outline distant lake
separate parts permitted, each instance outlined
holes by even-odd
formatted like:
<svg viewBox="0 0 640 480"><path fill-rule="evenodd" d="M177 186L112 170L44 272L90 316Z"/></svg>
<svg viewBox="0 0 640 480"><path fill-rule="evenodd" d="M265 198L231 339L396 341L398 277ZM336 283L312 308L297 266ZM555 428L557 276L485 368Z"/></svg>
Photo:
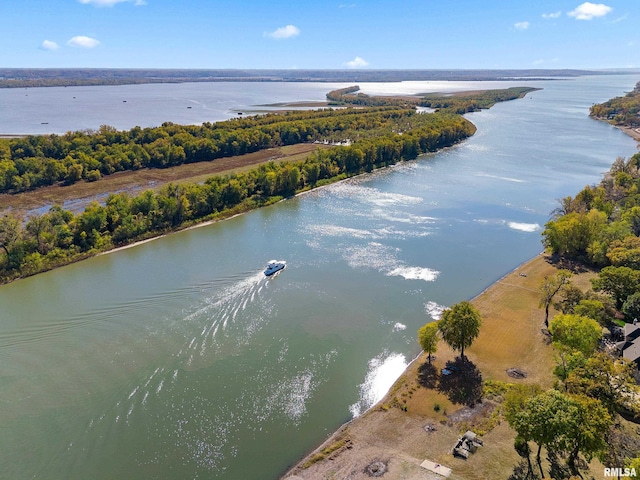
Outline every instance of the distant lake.
<svg viewBox="0 0 640 480"><path fill-rule="evenodd" d="M351 84L293 82L289 83L254 82L215 82L209 83L148 84L140 85L29 88L11 89L0 89L0 134L61 134L71 131L90 129L97 130L102 124L121 129L158 126L165 122L181 124L199 124L218 121L253 113L273 110L281 107L265 107L270 104L306 101L325 101L328 92ZM390 83L360 83L361 90L369 94L414 94L426 92L449 92L477 88L500 88L527 83L522 81L502 82L497 81L481 82L446 82L442 81L420 82L413 81Z"/></svg>
<svg viewBox="0 0 640 480"><path fill-rule="evenodd" d="M636 142L610 125L587 118L590 105L630 91L638 80L635 76L594 76L565 80L524 83L544 89L467 116L478 128L477 134L458 146L399 165L335 184L217 224L177 233L140 246L91 259L0 287L0 476L12 479L273 479L342 424L373 405L417 354L416 329L435 318L442 308L477 295L490 284L542 250L540 234L558 200L596 182L616 158L636 154ZM119 128L156 125L166 121L193 123L227 118L256 104L320 99L337 84L217 84L119 86L0 90L2 132L62 131L111 124ZM364 85L365 92L403 93L426 90L427 86L410 83ZM286 260L287 269L268 279L261 273L270 259ZM486 85L459 82L448 86L472 91Z"/></svg>

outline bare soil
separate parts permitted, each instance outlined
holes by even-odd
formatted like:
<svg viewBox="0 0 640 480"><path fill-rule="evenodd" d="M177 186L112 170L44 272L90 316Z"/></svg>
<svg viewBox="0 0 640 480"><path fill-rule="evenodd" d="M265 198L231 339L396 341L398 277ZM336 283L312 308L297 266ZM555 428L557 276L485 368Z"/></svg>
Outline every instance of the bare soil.
<svg viewBox="0 0 640 480"><path fill-rule="evenodd" d="M544 276L556 274L557 269L546 256L540 255L519 267L495 283L472 301L480 311L483 319L479 337L466 353L467 363L456 359L456 354L442 343L438 346L437 357L430 366L424 354L414 360L381 402L364 414L344 426L285 474L283 478L302 479L370 479L366 467L374 462L384 462L386 469L381 479L439 479L443 478L419 466L426 458L452 469L451 480L507 479L521 460L513 448L515 434L499 415L500 399L483 398L477 386L486 380L497 380L512 383L536 383L546 388L552 386L553 351L543 331L544 311L538 308L539 286ZM453 457L452 450L458 438L469 429L481 434L484 444L466 460ZM587 284L593 272L583 272L573 280L578 286ZM441 369L453 363L462 368L450 376L443 377ZM514 378L508 374L512 368L524 373L527 377Z"/></svg>
<svg viewBox="0 0 640 480"><path fill-rule="evenodd" d="M106 176L95 182L82 181L72 185L54 185L27 192L15 194L0 194L0 213L11 211L19 217L24 217L28 212L48 206L65 204L75 211L80 211L92 201L112 193L125 191L135 193L150 189L158 189L168 183L195 183L202 182L211 176L241 172L270 161L294 161L301 160L319 148L329 148L323 145L307 143L268 149L244 155L217 159L213 161L188 164L164 169L149 169L121 172Z"/></svg>

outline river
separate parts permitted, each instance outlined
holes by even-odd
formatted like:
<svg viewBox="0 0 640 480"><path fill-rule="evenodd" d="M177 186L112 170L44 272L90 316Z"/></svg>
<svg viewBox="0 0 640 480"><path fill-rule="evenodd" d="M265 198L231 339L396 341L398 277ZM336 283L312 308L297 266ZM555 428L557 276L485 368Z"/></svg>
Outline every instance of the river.
<svg viewBox="0 0 640 480"><path fill-rule="evenodd" d="M416 330L436 316L441 307L475 296L495 280L541 251L540 232L559 199L598 181L616 157L634 155L637 143L612 126L587 118L590 105L630 91L638 80L633 76L596 76L529 83L544 89L467 116L478 128L476 135L456 147L333 185L219 223L174 234L142 245L101 256L0 287L0 477L12 479L206 478L243 480L275 478L340 425L371 406L417 353ZM235 103L215 114L227 118L258 103L320 99L333 85L236 84L234 92L224 91L218 100ZM143 108L139 116L129 114L94 125L94 111L62 129L93 128L104 122L123 128L152 125ZM76 87L64 89L29 89L28 98L75 94L90 89L94 103L119 87ZM182 85L145 85L125 88L156 98L175 98ZM425 91L430 86L411 83L364 86L367 93ZM268 279L261 272L269 259L286 260L287 269ZM23 133L44 111L14 123L21 131L11 131L0 117L0 132ZM449 88L476 89L478 84L459 82ZM126 105L144 101L128 94ZM248 91L245 101L232 95ZM177 121L168 110L166 120Z"/></svg>

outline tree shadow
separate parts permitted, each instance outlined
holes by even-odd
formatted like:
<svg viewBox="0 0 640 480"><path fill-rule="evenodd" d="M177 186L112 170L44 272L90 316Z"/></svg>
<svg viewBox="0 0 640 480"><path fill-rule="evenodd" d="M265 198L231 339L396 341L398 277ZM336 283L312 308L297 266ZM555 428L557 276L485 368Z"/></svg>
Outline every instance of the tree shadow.
<svg viewBox="0 0 640 480"><path fill-rule="evenodd" d="M513 472L508 478L508 480L536 480L540 479L540 476L536 474L530 469L528 464L526 460L523 460L514 467Z"/></svg>
<svg viewBox="0 0 640 480"><path fill-rule="evenodd" d="M433 364L424 362L418 369L418 381L421 386L431 389L435 389L438 383L438 377L439 377L437 368Z"/></svg>
<svg viewBox="0 0 640 480"><path fill-rule="evenodd" d="M452 403L472 406L481 401L482 395L482 376L478 368L470 360L457 357L454 362L447 362L446 366L446 370L453 373L447 374L440 372L437 390L447 396Z"/></svg>
<svg viewBox="0 0 640 480"><path fill-rule="evenodd" d="M551 478L561 480L570 478L576 474L570 470L568 465L564 464L555 452L548 451L548 455L547 458L549 462L549 474Z"/></svg>

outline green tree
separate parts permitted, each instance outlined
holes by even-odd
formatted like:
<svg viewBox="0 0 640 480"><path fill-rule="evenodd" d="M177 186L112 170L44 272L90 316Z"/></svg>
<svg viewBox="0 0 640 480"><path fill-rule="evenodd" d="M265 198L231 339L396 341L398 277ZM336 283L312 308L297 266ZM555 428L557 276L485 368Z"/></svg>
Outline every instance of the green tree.
<svg viewBox="0 0 640 480"><path fill-rule="evenodd" d="M610 244L606 254L612 265L617 266L625 266L636 269L640 269L640 237L632 235L620 240L615 240ZM640 210L640 207L634 207L639 210Z"/></svg>
<svg viewBox="0 0 640 480"><path fill-rule="evenodd" d="M626 318L630 320L636 319L640 319L640 291L639 291L627 297L622 307L622 311Z"/></svg>
<svg viewBox="0 0 640 480"><path fill-rule="evenodd" d="M7 257L9 260L12 249L20 237L21 231L20 223L17 218L10 214L0 217L0 247L4 250Z"/></svg>
<svg viewBox="0 0 640 480"><path fill-rule="evenodd" d="M559 301L552 303L555 309L564 313L574 313L575 308L585 297L585 296L581 289L571 284L566 284L558 293L561 297Z"/></svg>
<svg viewBox="0 0 640 480"><path fill-rule="evenodd" d="M559 314L552 319L549 330L552 335L553 341L579 351L587 357L591 356L597 347L599 341L602 336L602 327L594 320L590 318L572 314Z"/></svg>
<svg viewBox="0 0 640 480"><path fill-rule="evenodd" d="M540 308L545 308L545 319L544 323L547 328L549 327L549 310L555 296L557 294L567 286L570 285L570 279L572 275L570 271L562 269L557 272L554 276L545 276L540 286L541 298L539 304Z"/></svg>
<svg viewBox="0 0 640 480"><path fill-rule="evenodd" d="M610 322L609 312L602 301L595 299L583 299L573 308L573 313L577 315L590 318L596 321L602 326L606 326Z"/></svg>
<svg viewBox="0 0 640 480"><path fill-rule="evenodd" d="M50 218L46 215L30 215L25 226L26 231L36 239L37 249L40 254L46 254L47 247L44 238L50 227Z"/></svg>
<svg viewBox="0 0 640 480"><path fill-rule="evenodd" d="M605 353L597 352L595 354L569 373L564 383L567 391L574 394L579 394L600 400L610 413L619 412L630 412L634 414L640 414L640 404L635 400L640 393L634 378L635 368L633 364L623 359L614 359Z"/></svg>
<svg viewBox="0 0 640 480"><path fill-rule="evenodd" d="M571 396L552 389L530 398L525 401L521 410L511 417L510 426L526 441L534 441L538 446L536 457L543 478L544 474L541 466L540 453L543 446L558 452L568 452L568 463L572 470L576 472L575 463L580 452L590 461L593 456L603 454L607 447L607 433L612 423L611 417L600 401L595 399L579 395Z"/></svg>
<svg viewBox="0 0 640 480"><path fill-rule="evenodd" d="M445 342L455 350L460 350L460 355L464 360L464 349L470 346L478 335L481 324L481 316L478 310L470 303L465 300L443 311L442 318L439 322L439 329Z"/></svg>
<svg viewBox="0 0 640 480"><path fill-rule="evenodd" d="M597 277L591 280L594 291L603 291L610 295L614 298L617 309L621 309L624 303L629 296L640 290L640 270L635 270L628 267L618 267L610 266L602 269Z"/></svg>
<svg viewBox="0 0 640 480"><path fill-rule="evenodd" d="M438 322L430 322L421 327L418 331L418 341L423 351L428 352L428 362L431 363L431 355L436 352L437 348L438 340L438 333L439 331Z"/></svg>

